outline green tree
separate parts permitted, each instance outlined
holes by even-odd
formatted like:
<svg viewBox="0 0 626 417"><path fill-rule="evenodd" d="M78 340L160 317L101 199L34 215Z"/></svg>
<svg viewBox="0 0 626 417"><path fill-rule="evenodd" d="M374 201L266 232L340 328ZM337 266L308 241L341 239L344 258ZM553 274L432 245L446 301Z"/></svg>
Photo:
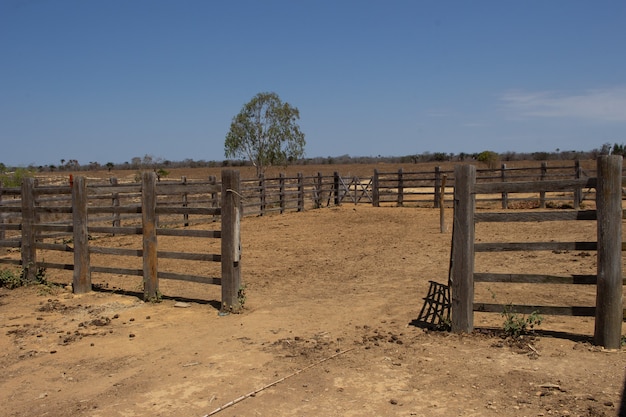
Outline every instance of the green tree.
<svg viewBox="0 0 626 417"><path fill-rule="evenodd" d="M225 140L225 157L230 158L248 158L256 168L258 177L264 173L267 167L274 165L287 165L290 161L300 158L304 155L305 139L297 123L300 116L298 108L291 106L288 102L283 103L276 93L259 93L249 101L233 119L228 133Z"/></svg>

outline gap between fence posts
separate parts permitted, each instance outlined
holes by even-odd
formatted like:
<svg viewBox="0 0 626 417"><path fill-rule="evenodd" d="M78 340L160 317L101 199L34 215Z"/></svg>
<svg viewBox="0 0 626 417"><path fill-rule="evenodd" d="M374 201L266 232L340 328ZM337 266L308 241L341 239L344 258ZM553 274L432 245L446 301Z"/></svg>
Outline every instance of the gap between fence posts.
<svg viewBox="0 0 626 417"><path fill-rule="evenodd" d="M242 291L240 258L241 252L240 234L241 206L240 172L226 168L222 173L221 236L221 256L222 276L221 280L222 300L221 313L238 313L242 307L241 289Z"/></svg>
<svg viewBox="0 0 626 417"><path fill-rule="evenodd" d="M597 292L594 337L594 343L609 349L619 349L621 345L621 332L623 316L622 284L622 198L622 157L618 155L604 156L599 157L597 161L597 178L596 195L597 217Z"/></svg>
<svg viewBox="0 0 626 417"><path fill-rule="evenodd" d="M472 165L456 165L455 169L453 237L452 238L452 265L450 281L451 291L451 328L454 333L470 333L473 329L474 271L474 249L475 227L474 221L475 201L474 186L476 182L476 168Z"/></svg>
<svg viewBox="0 0 626 417"><path fill-rule="evenodd" d="M143 272L144 294L144 300L155 300L158 296L158 275L157 240L157 222L156 207L157 203L156 190L156 174L153 172L144 172L142 176L142 191L141 195L142 205L143 254Z"/></svg>
<svg viewBox="0 0 626 417"><path fill-rule="evenodd" d="M80 176L75 178L72 187L72 218L73 226L74 260L72 287L73 293L80 294L90 292L92 288L91 282L90 263L88 232L87 190L85 177Z"/></svg>

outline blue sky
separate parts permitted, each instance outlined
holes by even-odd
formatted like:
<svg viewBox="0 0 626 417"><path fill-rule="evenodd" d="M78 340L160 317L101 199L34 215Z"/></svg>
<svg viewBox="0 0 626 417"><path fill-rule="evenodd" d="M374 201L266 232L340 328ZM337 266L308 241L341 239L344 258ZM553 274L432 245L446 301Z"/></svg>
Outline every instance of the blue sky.
<svg viewBox="0 0 626 417"><path fill-rule="evenodd" d="M256 0L252 1L138 0L0 0L0 161L8 165L45 165L76 158L81 164L129 161L145 155L168 160L224 160L224 139L233 117L256 93L272 91L301 111L300 125L306 136L306 156L400 156L426 152L471 153L485 150L522 152L595 149L606 143L626 143L626 0L426 1Z"/></svg>

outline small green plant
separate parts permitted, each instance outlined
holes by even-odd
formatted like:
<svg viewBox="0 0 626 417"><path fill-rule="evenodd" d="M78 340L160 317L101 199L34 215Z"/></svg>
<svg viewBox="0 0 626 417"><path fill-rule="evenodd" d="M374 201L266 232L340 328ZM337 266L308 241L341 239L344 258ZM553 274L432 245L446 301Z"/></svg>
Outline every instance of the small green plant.
<svg viewBox="0 0 626 417"><path fill-rule="evenodd" d="M243 283L239 288L238 290L238 294L237 295L239 304L241 309L243 309L246 302L246 287Z"/></svg>
<svg viewBox="0 0 626 417"><path fill-rule="evenodd" d="M154 297L150 297L146 300L149 302L154 304L162 302L163 298L163 294L157 288L156 294Z"/></svg>
<svg viewBox="0 0 626 417"><path fill-rule="evenodd" d="M15 271L8 269L0 270L0 286L9 289L14 289L24 285L22 276L23 274L16 273Z"/></svg>
<svg viewBox="0 0 626 417"><path fill-rule="evenodd" d="M503 328L506 336L516 339L522 335L527 334L533 330L535 326L541 325L543 318L537 311L533 311L530 315L526 316L513 311L513 307L510 304L506 306L501 314L504 318Z"/></svg>
<svg viewBox="0 0 626 417"><path fill-rule="evenodd" d="M46 274L46 269L42 267L38 267L36 271L35 276L35 281L31 281L27 280L27 268L22 269L19 273L15 270L7 269L0 270L0 287L8 288L9 289L13 289L31 284L39 284L48 285L45 278Z"/></svg>

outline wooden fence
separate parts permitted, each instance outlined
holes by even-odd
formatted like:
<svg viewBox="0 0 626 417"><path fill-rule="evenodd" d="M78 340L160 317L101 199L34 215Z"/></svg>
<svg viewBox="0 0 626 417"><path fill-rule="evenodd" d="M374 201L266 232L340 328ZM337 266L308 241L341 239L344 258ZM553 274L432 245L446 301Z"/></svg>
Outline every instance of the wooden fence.
<svg viewBox="0 0 626 417"><path fill-rule="evenodd" d="M387 205L402 206L425 206L439 208L444 196L452 197L452 191L442 193L444 177L449 190L453 190L455 178L454 171L446 171L436 166L434 171L407 171L381 172L375 169L372 177L362 178L351 176L346 177L337 172L330 175L321 175L305 176L301 173L291 177L283 174L276 178L259 178L242 180L242 196L245 215L263 215L274 212L298 211L343 204L370 204L376 207ZM527 181L546 181L583 178L594 173L582 171L579 161L549 167L545 161L535 167L509 168L503 164L499 169L479 169L477 179L479 183ZM481 195L478 201L485 204L499 202L503 208L513 208L529 206L544 208L548 205L579 207L584 199L593 199L593 189L575 188L569 193L554 193L538 192L533 195L526 195L513 198L506 192Z"/></svg>
<svg viewBox="0 0 626 417"><path fill-rule="evenodd" d="M542 314L556 315L595 316L594 342L607 348L616 349L620 347L623 315L622 290L623 281L621 268L622 234L622 156L603 156L597 160L597 178L588 178L517 182L503 182L477 183L476 167L468 165L455 167L456 184L454 198L453 244L450 277L452 330L456 332L470 332L473 328L473 311L479 311L503 313L504 305L480 303L474 303L474 282L552 283L596 285L596 306L574 307L509 305L513 312L527 314L536 311ZM560 276L537 274L514 274L474 273L475 252L522 251L533 251L537 250L597 250L597 275L581 276ZM566 220L597 220L597 242L475 243L475 222L512 222L561 221ZM476 196L482 194L505 193L535 193L572 191L592 188L596 190L596 210L572 210L520 212L513 211L476 213Z"/></svg>
<svg viewBox="0 0 626 417"><path fill-rule="evenodd" d="M240 284L240 236L241 196L239 171L223 170L221 185L216 184L214 177L207 182L157 182L155 173L144 172L141 183L121 185L114 181L107 185L88 186L84 177L73 178L71 186L37 186L33 178L24 179L21 189L2 189L4 196L12 196L13 200L4 200L0 207L0 215L19 215L20 222L3 222L0 247L19 248L22 259L0 258L0 263L21 265L27 280L34 281L39 268L73 270L73 292L82 293L92 290L91 272L143 276L144 299L154 299L159 295L159 278L222 285L222 311L236 311L241 307L239 298ZM157 243L158 236L173 236L197 239L221 239L221 253L159 251ZM158 259L221 263L221 278L159 271ZM141 235L142 250L95 246L91 238L96 235ZM143 258L142 269L134 269L92 264L91 254ZM73 263L52 263L38 260L38 249L52 251L73 252ZM211 223L220 217L222 230L205 230L189 228L192 215L201 223Z"/></svg>

